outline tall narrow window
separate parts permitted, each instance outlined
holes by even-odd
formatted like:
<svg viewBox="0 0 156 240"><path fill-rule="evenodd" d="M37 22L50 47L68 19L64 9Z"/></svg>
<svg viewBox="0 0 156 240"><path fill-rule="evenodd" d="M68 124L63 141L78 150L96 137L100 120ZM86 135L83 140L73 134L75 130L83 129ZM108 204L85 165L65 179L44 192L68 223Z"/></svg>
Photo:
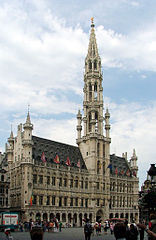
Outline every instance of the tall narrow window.
<svg viewBox="0 0 156 240"><path fill-rule="evenodd" d="M55 196L52 196L52 205L55 205L55 198L56 200Z"/></svg>
<svg viewBox="0 0 156 240"><path fill-rule="evenodd" d="M92 63L90 59L89 62L89 70L92 70Z"/></svg>
<svg viewBox="0 0 156 240"><path fill-rule="evenodd" d="M50 196L47 196L47 203L45 204L50 205Z"/></svg>
<svg viewBox="0 0 156 240"><path fill-rule="evenodd" d="M97 70L97 60L94 60L94 70Z"/></svg>
<svg viewBox="0 0 156 240"><path fill-rule="evenodd" d="M62 197L59 197L59 206L62 206Z"/></svg>
<svg viewBox="0 0 156 240"><path fill-rule="evenodd" d="M103 162L103 174L105 174L105 162Z"/></svg>
<svg viewBox="0 0 156 240"><path fill-rule="evenodd" d="M52 185L55 186L56 178L54 177L52 177Z"/></svg>
<svg viewBox="0 0 156 240"><path fill-rule="evenodd" d="M97 174L101 173L100 172L101 165L100 161L97 161Z"/></svg>
<svg viewBox="0 0 156 240"><path fill-rule="evenodd" d="M97 157L99 157L100 153L100 143L97 143Z"/></svg>
<svg viewBox="0 0 156 240"><path fill-rule="evenodd" d="M89 101L92 101L92 86L93 85L89 84Z"/></svg>
<svg viewBox="0 0 156 240"><path fill-rule="evenodd" d="M91 113L89 113L89 132L91 132L91 121L92 117L91 119Z"/></svg>
<svg viewBox="0 0 156 240"><path fill-rule="evenodd" d="M95 112L95 118L96 122L95 127L95 131L98 132L98 114L99 113Z"/></svg>
<svg viewBox="0 0 156 240"><path fill-rule="evenodd" d="M95 83L94 86L94 99L97 100L97 83Z"/></svg>

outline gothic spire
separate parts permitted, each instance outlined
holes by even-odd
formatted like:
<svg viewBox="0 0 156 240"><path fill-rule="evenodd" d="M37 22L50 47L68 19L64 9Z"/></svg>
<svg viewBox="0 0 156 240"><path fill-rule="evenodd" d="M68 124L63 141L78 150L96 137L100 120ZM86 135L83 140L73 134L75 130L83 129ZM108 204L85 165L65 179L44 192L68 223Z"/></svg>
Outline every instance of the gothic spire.
<svg viewBox="0 0 156 240"><path fill-rule="evenodd" d="M28 111L26 121L27 122L23 125L24 129L28 128L33 129L33 124L31 123L29 109L29 104L28 106Z"/></svg>
<svg viewBox="0 0 156 240"><path fill-rule="evenodd" d="M91 18L91 27L89 43L87 57L86 55L85 63L86 69L85 67L86 73L89 72L96 71L97 73L97 71L101 72L101 61L100 57L98 53L98 49L96 41L95 29L94 20L95 19Z"/></svg>
<svg viewBox="0 0 156 240"><path fill-rule="evenodd" d="M97 45L96 41L95 28L94 28L95 26L93 21L95 20L92 18L91 19L91 27L90 38L89 42L88 51L87 57L92 58L99 57Z"/></svg>

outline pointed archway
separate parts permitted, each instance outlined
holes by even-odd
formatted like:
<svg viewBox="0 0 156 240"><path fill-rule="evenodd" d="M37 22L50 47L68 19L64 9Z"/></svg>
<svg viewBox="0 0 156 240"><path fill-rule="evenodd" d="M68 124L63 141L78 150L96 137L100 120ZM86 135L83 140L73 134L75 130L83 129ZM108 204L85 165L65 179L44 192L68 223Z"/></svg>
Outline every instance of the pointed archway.
<svg viewBox="0 0 156 240"><path fill-rule="evenodd" d="M96 221L99 222L102 220L104 215L102 210L101 209L97 211L96 216Z"/></svg>

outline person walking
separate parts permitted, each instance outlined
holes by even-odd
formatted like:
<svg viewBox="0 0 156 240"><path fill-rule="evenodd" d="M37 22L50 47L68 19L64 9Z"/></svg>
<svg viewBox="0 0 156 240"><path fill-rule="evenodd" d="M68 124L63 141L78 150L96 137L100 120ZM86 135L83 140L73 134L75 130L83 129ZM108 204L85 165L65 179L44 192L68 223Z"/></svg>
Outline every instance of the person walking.
<svg viewBox="0 0 156 240"><path fill-rule="evenodd" d="M139 233L140 237L140 240L144 240L144 229L140 228L138 228Z"/></svg>
<svg viewBox="0 0 156 240"><path fill-rule="evenodd" d="M138 236L138 232L137 227L133 224L130 225L129 234L127 240L137 240Z"/></svg>
<svg viewBox="0 0 156 240"><path fill-rule="evenodd" d="M156 233L155 233L152 231L146 228L148 227L144 224L137 224L137 226L147 232L148 236L149 236L153 239L151 240L156 240Z"/></svg>
<svg viewBox="0 0 156 240"><path fill-rule="evenodd" d="M90 240L91 238L92 229L92 225L89 223L89 219L86 219L86 222L84 226L84 230L85 240Z"/></svg>
<svg viewBox="0 0 156 240"><path fill-rule="evenodd" d="M62 230L62 223L63 222L59 221L59 232L63 231Z"/></svg>
<svg viewBox="0 0 156 240"><path fill-rule="evenodd" d="M116 239L117 240L126 240L126 225L123 223L116 223L114 227L114 235Z"/></svg>

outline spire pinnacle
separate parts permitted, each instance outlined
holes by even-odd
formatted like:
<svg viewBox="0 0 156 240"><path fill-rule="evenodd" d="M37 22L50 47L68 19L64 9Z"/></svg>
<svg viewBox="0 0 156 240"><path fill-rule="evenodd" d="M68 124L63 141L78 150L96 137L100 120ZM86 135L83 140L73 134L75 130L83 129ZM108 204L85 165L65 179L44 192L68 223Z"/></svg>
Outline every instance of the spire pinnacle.
<svg viewBox="0 0 156 240"><path fill-rule="evenodd" d="M11 125L11 129L10 138L13 138L13 134L12 127L12 123Z"/></svg>
<svg viewBox="0 0 156 240"><path fill-rule="evenodd" d="M95 27L94 22L94 18L92 16L91 18L91 27Z"/></svg>
<svg viewBox="0 0 156 240"><path fill-rule="evenodd" d="M93 62L96 58L97 64L100 60L100 57L99 57L97 45L96 40L95 30L94 26L95 27L94 23L94 19L92 16L91 21L91 26L90 37L88 49L88 53L86 59L87 60L91 60Z"/></svg>
<svg viewBox="0 0 156 240"><path fill-rule="evenodd" d="M26 123L31 123L30 118L30 113L29 112L30 108L30 104L28 104L28 111L27 116Z"/></svg>

